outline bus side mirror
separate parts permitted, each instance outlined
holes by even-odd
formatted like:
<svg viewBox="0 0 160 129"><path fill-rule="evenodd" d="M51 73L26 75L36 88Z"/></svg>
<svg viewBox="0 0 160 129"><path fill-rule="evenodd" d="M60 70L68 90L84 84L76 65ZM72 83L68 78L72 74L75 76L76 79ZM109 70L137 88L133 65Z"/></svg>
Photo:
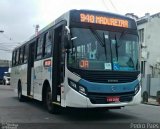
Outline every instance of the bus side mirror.
<svg viewBox="0 0 160 129"><path fill-rule="evenodd" d="M64 48L66 49L70 49L71 47L71 43L70 34L70 30L68 26L65 26L65 30L64 41Z"/></svg>
<svg viewBox="0 0 160 129"><path fill-rule="evenodd" d="M71 47L71 40L67 38L69 37L67 36L65 36L64 39L64 48L66 49L70 49Z"/></svg>

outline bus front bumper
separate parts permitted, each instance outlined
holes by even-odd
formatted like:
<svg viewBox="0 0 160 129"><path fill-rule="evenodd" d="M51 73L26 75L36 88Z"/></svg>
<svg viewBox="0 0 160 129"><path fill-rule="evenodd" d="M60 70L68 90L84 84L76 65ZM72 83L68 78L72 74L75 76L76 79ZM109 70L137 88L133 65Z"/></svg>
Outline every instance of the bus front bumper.
<svg viewBox="0 0 160 129"><path fill-rule="evenodd" d="M66 97L66 106L68 107L83 108L93 108L108 107L108 108L111 107L109 108L118 107L122 107L127 106L140 104L141 102L141 86L138 92L135 96L133 96L131 101L127 102L115 102L111 103L95 104L92 103L89 98L79 93L71 88L70 89Z"/></svg>

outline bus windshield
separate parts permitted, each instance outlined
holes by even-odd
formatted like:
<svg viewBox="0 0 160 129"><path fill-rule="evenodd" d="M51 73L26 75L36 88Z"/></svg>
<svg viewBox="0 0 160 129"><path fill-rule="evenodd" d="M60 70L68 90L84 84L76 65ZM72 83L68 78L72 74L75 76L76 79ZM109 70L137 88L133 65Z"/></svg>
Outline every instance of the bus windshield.
<svg viewBox="0 0 160 129"><path fill-rule="evenodd" d="M137 71L138 69L138 60L139 54L138 56L139 51L138 46L138 37L137 35L129 34L126 32L113 32L102 30L97 30L82 28L73 28L71 29L72 43L71 47L72 46L69 51L68 58L68 66L74 68L80 69L95 70L104 70L125 71Z"/></svg>

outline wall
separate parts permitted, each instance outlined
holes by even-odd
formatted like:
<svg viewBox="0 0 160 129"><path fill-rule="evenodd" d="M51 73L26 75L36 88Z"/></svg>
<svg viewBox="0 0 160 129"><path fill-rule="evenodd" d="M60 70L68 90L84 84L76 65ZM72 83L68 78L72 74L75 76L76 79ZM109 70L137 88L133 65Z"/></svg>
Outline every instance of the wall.
<svg viewBox="0 0 160 129"><path fill-rule="evenodd" d="M142 81L142 94L144 91L148 91L150 96L156 96L158 90L159 92L160 90L160 65L157 63L160 62L160 15L159 13L154 16L152 16L148 17L148 21L146 20L147 21L143 23L138 25L138 30L144 28L144 39L143 46L147 46L142 48L141 52L142 50L145 54L146 52L146 58L141 57L142 62L143 61L146 61L145 65L145 76L143 76Z"/></svg>

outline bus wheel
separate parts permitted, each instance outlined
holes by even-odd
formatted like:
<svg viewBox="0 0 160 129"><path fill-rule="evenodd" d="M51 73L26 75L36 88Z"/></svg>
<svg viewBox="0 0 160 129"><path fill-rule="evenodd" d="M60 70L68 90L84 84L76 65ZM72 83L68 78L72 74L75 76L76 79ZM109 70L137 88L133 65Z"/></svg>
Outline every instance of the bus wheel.
<svg viewBox="0 0 160 129"><path fill-rule="evenodd" d="M18 100L21 102L25 101L24 100L24 96L22 94L22 88L20 82L18 85Z"/></svg>
<svg viewBox="0 0 160 129"><path fill-rule="evenodd" d="M46 106L49 113L55 114L59 114L60 112L60 106L53 104L52 103L52 98L51 91L49 87L47 87L46 94L46 98L45 96L46 100L45 103L46 101Z"/></svg>

